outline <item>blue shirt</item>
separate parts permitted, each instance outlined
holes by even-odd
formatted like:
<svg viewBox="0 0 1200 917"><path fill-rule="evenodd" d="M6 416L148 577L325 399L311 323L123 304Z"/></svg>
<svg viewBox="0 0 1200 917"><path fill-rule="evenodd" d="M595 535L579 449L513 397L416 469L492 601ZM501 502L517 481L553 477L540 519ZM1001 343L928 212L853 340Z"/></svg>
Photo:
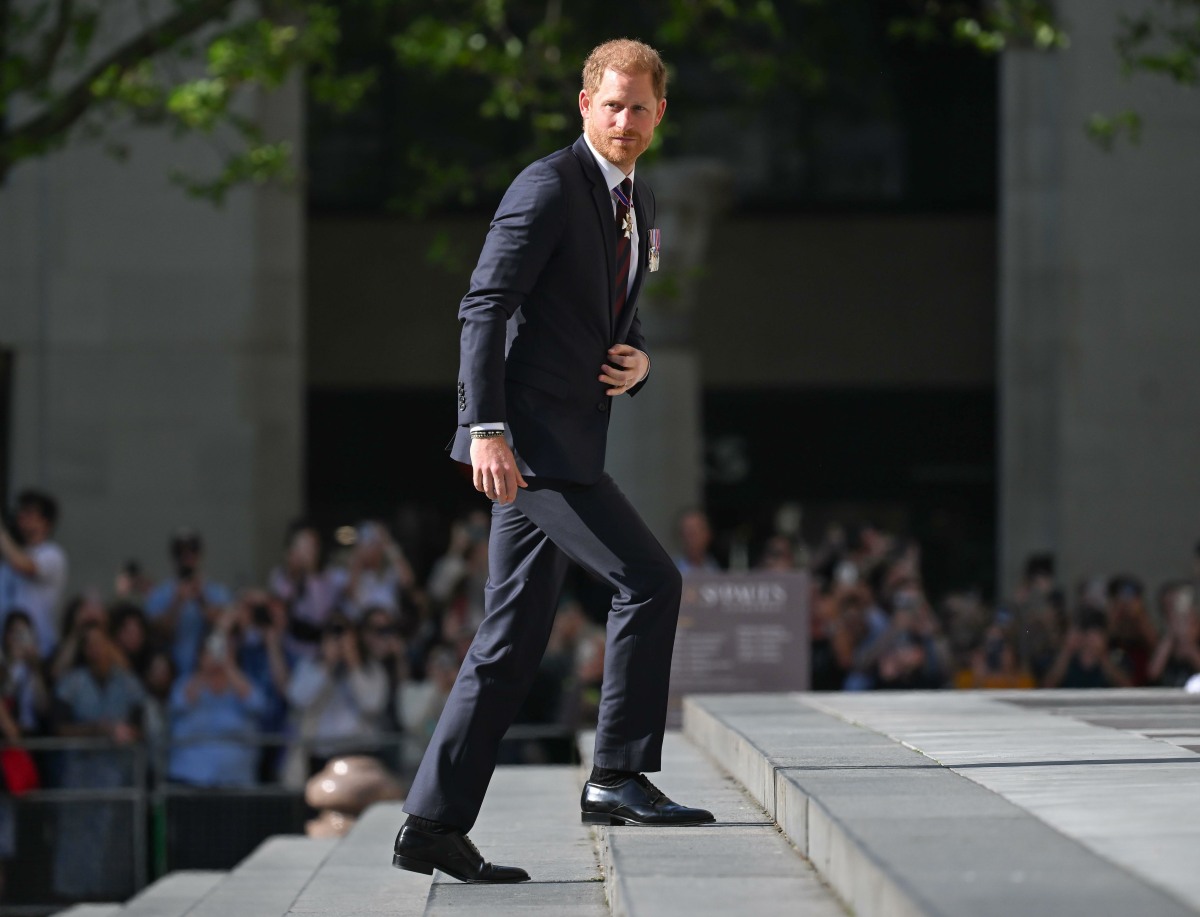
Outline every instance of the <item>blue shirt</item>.
<svg viewBox="0 0 1200 917"><path fill-rule="evenodd" d="M271 672L269 651L259 632L252 630L244 634L238 654L238 663L243 673L262 693L264 700L263 709L260 716L260 725L263 732L273 734L282 733L286 728L289 711L287 700L275 685ZM296 658L284 645L283 653L289 672L295 667Z"/></svg>
<svg viewBox="0 0 1200 917"><path fill-rule="evenodd" d="M87 667L78 667L67 672L60 680L55 693L57 698L69 709L73 722L92 723L103 721L116 722L128 722L144 701L145 695L140 682L127 670L114 668L105 681L99 682Z"/></svg>
<svg viewBox="0 0 1200 917"><path fill-rule="evenodd" d="M243 700L232 687L217 695L203 687L194 704L189 704L186 697L186 680L180 679L174 686L169 705L172 744L168 767L168 778L197 786L252 786L257 782L258 746L237 740L257 738L258 720L265 705L262 692L252 684L250 694Z"/></svg>
<svg viewBox="0 0 1200 917"><path fill-rule="evenodd" d="M179 611L172 650L173 659L180 677L188 675L194 670L198 660L201 643L208 626L204 613L204 606L224 606L231 602L229 590L217 583L205 582L202 590L204 603L192 600L183 603ZM170 579L160 583L146 599L146 614L152 619L160 617L168 611L174 599L178 584L178 580Z"/></svg>

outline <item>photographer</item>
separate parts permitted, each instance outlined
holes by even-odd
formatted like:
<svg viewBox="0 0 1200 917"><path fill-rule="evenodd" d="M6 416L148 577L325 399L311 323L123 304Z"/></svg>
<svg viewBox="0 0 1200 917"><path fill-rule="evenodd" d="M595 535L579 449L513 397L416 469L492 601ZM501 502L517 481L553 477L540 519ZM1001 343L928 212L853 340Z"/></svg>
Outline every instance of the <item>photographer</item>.
<svg viewBox="0 0 1200 917"><path fill-rule="evenodd" d="M263 694L237 666L238 631L230 617L210 632L203 643L196 671L190 676L177 682L172 692L170 706L172 744L167 775L171 781L199 787L235 786L248 787L256 784L259 753L258 745L246 741L259 735L258 723L266 704Z"/></svg>
<svg viewBox="0 0 1200 917"><path fill-rule="evenodd" d="M287 639L287 611L283 602L260 589L249 589L240 594L232 612L236 626L242 635L237 657L241 669L262 695L264 703L259 716L259 726L265 735L280 735L287 730L289 713L287 694L291 673L297 657L289 651ZM281 761L282 748L267 747L262 756L259 775L262 782L275 782Z"/></svg>
<svg viewBox="0 0 1200 917"><path fill-rule="evenodd" d="M76 663L61 679L56 690L57 733L61 736L108 738L114 747L62 752L62 787L69 789L106 789L131 786L133 774L133 744L139 740L144 692L136 677L128 670L123 656L99 623L87 623L80 633ZM132 830L131 811L127 803L114 801L96 801L60 807L53 872L55 890L59 895L77 900L117 898L133 881L127 843Z"/></svg>
<svg viewBox="0 0 1200 917"><path fill-rule="evenodd" d="M940 629L919 585L911 581L902 585L893 595L891 600L892 612L889 630L884 637L876 665L876 687L883 689L930 689L942 687L948 679L947 653L940 635Z"/></svg>
<svg viewBox="0 0 1200 917"><path fill-rule="evenodd" d="M14 609L5 620L0 641L3 677L0 681L0 702L11 712L17 726L25 736L41 733L50 708L48 692L31 618L22 610Z"/></svg>
<svg viewBox="0 0 1200 917"><path fill-rule="evenodd" d="M347 575L343 569L323 567L321 539L315 527L305 522L298 522L289 527L286 539L284 561L269 573L267 587L272 598L284 604L286 629L285 644L289 653L296 657L310 657L316 654L322 629L340 602L345 589Z"/></svg>
<svg viewBox="0 0 1200 917"><path fill-rule="evenodd" d="M350 558L348 580L342 602L342 609L351 620L358 621L367 609L381 607L398 616L401 609L401 592L415 588L415 574L400 548L385 527L377 522L365 522L358 527L356 544Z"/></svg>
<svg viewBox="0 0 1200 917"><path fill-rule="evenodd" d="M224 608L230 601L230 592L222 585L208 581L202 575L203 545L200 534L185 530L176 533L170 540L169 549L175 570L173 577L159 584L147 598L146 611L153 627L164 642L171 646L176 667L181 677L190 674L196 665L205 633L215 625Z"/></svg>
<svg viewBox="0 0 1200 917"><path fill-rule="evenodd" d="M11 610L19 608L27 612L34 624L41 658L49 658L57 643L58 628L57 613L67 579L67 557L62 548L51 540L58 518L58 503L48 494L34 490L26 490L17 496L15 526L20 541L9 531L4 520L0 516L0 625Z"/></svg>
<svg viewBox="0 0 1200 917"><path fill-rule="evenodd" d="M1109 647L1108 625L1105 613L1097 609L1084 608L1078 624L1069 631L1059 654L1044 680L1044 688L1085 688L1128 687L1133 683L1130 675L1113 660Z"/></svg>
<svg viewBox="0 0 1200 917"><path fill-rule="evenodd" d="M319 652L315 658L302 660L295 669L288 688L288 699L300 715L299 734L308 757L308 773L318 771L331 756L352 752L372 752L377 745L376 736L381 732L381 720L388 701L388 677L380 663L366 655L355 628L345 616L338 614L332 618L322 635Z"/></svg>
<svg viewBox="0 0 1200 917"><path fill-rule="evenodd" d="M1197 613L1194 587L1185 581L1166 584L1160 592L1160 605L1166 625L1165 632L1149 664L1148 676L1152 684L1170 687L1184 687L1191 677L1200 671L1200 617Z"/></svg>

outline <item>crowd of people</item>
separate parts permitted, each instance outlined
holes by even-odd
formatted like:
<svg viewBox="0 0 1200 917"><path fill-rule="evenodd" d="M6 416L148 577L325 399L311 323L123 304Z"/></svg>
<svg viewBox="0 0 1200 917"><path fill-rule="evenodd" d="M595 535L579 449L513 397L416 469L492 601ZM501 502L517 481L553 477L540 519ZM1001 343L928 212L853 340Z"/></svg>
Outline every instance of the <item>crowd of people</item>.
<svg viewBox="0 0 1200 917"><path fill-rule="evenodd" d="M249 787L266 781L298 786L334 754L375 754L403 776L416 769L483 612L490 515L479 509L453 523L444 553L417 571L385 525L372 520L339 532L331 551L315 526L301 521L289 528L279 561L260 586L233 591L205 569L205 544L197 531L178 531L169 538L170 573L153 583L134 562L117 572L109 595L87 592L67 598L68 556L54 538L59 508L51 495L29 490L18 496L13 522L0 524L0 737L11 744L30 737L89 737L106 747L145 747L154 779L189 787ZM1151 597L1140 580L1129 574L1085 580L1068 592L1057 583L1052 556L1032 556L1011 600L991 606L977 593L960 592L933 599L925 592L919 543L866 524L831 528L813 545L779 532L768 534L752 567L772 571L807 569L812 575L811 635L814 690L1076 687L1183 685L1200 671L1200 626L1194 578L1164 583ZM522 720L572 731L595 717L604 659L603 596L588 601L586 577L573 597L564 598ZM5 777L62 787L99 788L129 785L131 758L93 747L16 767L11 757L3 759ZM720 571L708 517L695 509L680 516L676 562L684 573ZM508 761L544 759L546 743L530 742L505 754ZM0 860L12 851L11 820L0 805ZM63 835L88 838L83 829Z"/></svg>
<svg viewBox="0 0 1200 917"><path fill-rule="evenodd" d="M953 592L933 601L922 582L920 545L864 525L847 532L835 528L811 561L815 584L812 622L813 688L823 690L920 689L1093 688L1155 686L1183 687L1200 672L1200 621L1195 594L1200 577L1200 544L1196 548L1195 570L1161 585L1151 598L1142 580L1128 574L1088 577L1068 591L1057 582L1053 555L1031 555L1011 599L991 606L975 591Z"/></svg>
<svg viewBox="0 0 1200 917"><path fill-rule="evenodd" d="M136 750L145 750L150 779L181 788L244 788L273 782L298 788L334 754L373 754L401 776L412 774L432 733L483 611L490 515L472 511L450 527L449 543L421 580L386 526L371 520L341 531L330 550L314 526L300 521L289 528L279 562L258 586L233 590L206 570L204 540L195 531L178 531L168 539L169 573L157 583L144 576L138 563L129 563L116 574L109 596L92 591L66 597L67 553L53 538L59 510L52 496L31 490L19 495L12 525L0 524L0 744L40 738L92 739L73 750L25 756L41 787L99 790L132 785ZM603 631L570 599L563 601L526 719L568 735L596 709L603 658ZM62 848L56 858L54 888L62 897L103 896L128 873L96 856ZM118 807L97 804L85 811L89 824L62 824L61 838L104 848L96 839L120 835ZM12 856L14 845L12 808L0 794L0 862ZM538 760L549 744L539 739L509 749L508 761ZM30 785L0 787L15 794Z"/></svg>

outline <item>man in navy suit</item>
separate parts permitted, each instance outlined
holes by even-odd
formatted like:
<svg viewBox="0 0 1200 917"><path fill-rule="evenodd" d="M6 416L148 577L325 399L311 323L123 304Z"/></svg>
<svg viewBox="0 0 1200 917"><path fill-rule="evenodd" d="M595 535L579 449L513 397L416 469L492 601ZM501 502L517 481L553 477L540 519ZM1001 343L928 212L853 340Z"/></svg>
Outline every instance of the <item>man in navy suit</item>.
<svg viewBox="0 0 1200 917"><path fill-rule="evenodd" d="M574 144L530 165L513 182L498 208L460 310L461 334L457 432L450 451L454 459L472 466L475 487L493 501L486 611L407 798L405 823L396 839L394 865L428 874L435 868L466 882L513 882L530 878L521 868L490 865L468 839L494 769L498 745L528 691L546 645L569 559L578 563L613 587L593 771L581 797L582 820L605 824L690 825L713 821L711 812L677 805L653 786L641 772L660 769L670 667L682 582L671 559L604 469L608 422L616 397L636 394L651 372L636 308L646 274L658 269L660 255L653 193L633 176L636 160L647 149L666 108L666 70L656 51L643 43L621 39L596 47L585 62L579 104L585 132Z"/></svg>

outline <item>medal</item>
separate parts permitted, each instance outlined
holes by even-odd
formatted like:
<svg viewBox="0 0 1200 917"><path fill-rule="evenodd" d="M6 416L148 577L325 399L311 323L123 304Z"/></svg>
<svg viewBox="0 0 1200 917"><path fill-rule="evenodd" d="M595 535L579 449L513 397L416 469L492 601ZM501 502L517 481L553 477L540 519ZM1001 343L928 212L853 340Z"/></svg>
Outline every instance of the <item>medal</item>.
<svg viewBox="0 0 1200 917"><path fill-rule="evenodd" d="M627 210L622 225L622 230L625 238L631 238L633 227L633 222L632 211Z"/></svg>
<svg viewBox="0 0 1200 917"><path fill-rule="evenodd" d="M648 272L655 272L659 270L659 266L661 247L661 230L657 228L652 228L648 231L649 243Z"/></svg>

